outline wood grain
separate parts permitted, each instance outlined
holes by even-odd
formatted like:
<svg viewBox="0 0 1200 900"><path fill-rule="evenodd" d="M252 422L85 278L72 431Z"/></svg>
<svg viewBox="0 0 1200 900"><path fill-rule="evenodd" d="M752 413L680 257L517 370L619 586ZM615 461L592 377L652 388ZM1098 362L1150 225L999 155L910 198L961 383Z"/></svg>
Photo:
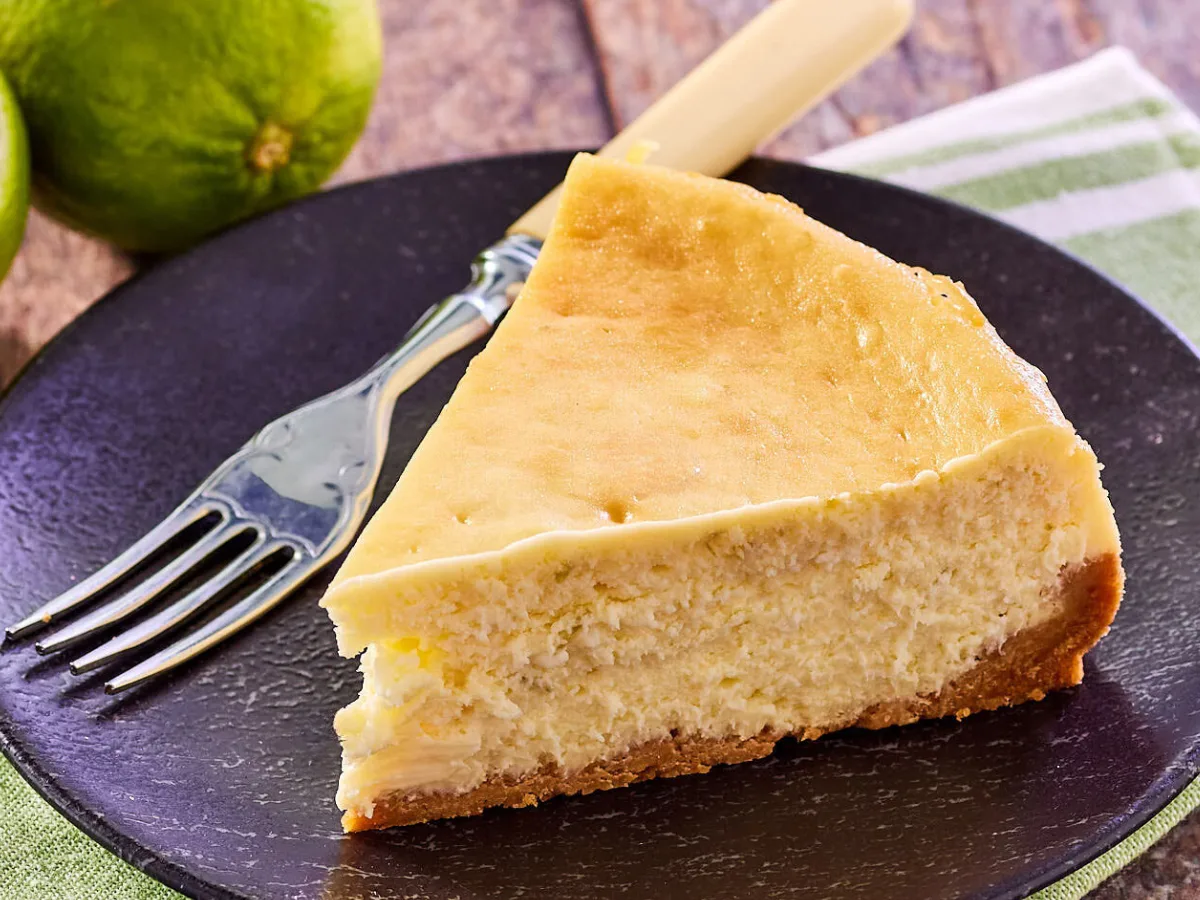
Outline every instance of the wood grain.
<svg viewBox="0 0 1200 900"><path fill-rule="evenodd" d="M561 0L380 0L385 42L384 70L371 117L361 140L334 181L355 180L413 167L468 157L526 150L597 145L608 138L610 125L581 12L575 4Z"/></svg>
<svg viewBox="0 0 1200 900"><path fill-rule="evenodd" d="M33 212L27 225L23 245L0 289L0 388L8 383L40 347L99 296L130 274L133 268L129 260L101 242L78 235Z"/></svg>
<svg viewBox="0 0 1200 900"><path fill-rule="evenodd" d="M979 28L983 54L1000 84L1007 84L1076 61L1106 46L1117 44L1131 48L1145 67L1157 76L1194 109L1200 109L1200 5L1192 0L973 0L973 9Z"/></svg>
<svg viewBox="0 0 1200 900"><path fill-rule="evenodd" d="M374 109L362 139L334 179L336 183L464 157L539 148L593 146L606 140L611 128L579 7L568 0L379 0L385 36L385 66ZM40 346L84 308L134 270L134 263L100 242L80 237L34 213L23 247L0 291L0 386L6 383Z"/></svg>
<svg viewBox="0 0 1200 900"><path fill-rule="evenodd" d="M796 159L986 91L1077 61L1105 46L1119 42L1135 50L1144 64L1194 107L1200 110L1200 5L1189 0L918 0L916 20L910 34L896 47L764 149L768 155ZM593 29L609 96L618 125L629 121L769 1L761 0L583 0Z"/></svg>
<svg viewBox="0 0 1200 900"><path fill-rule="evenodd" d="M927 0L921 6L909 37L763 149L768 155L796 159L988 90L994 83L980 51L978 29L968 0ZM634 0L585 0L617 124L625 124L767 4L767 0L669 0L657 5Z"/></svg>

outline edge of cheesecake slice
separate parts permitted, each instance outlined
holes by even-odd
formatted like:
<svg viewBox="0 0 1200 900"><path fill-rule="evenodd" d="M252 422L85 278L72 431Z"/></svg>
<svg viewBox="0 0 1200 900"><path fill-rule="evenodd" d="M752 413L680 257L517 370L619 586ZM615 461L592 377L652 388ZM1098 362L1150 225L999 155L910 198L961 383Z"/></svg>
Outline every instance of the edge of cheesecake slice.
<svg viewBox="0 0 1200 900"><path fill-rule="evenodd" d="M343 654L363 653L364 693L336 717L345 757L338 799L349 831L480 812L763 756L784 734L807 738L848 725L876 727L1018 703L1080 681L1082 656L1109 627L1121 595L1120 542L1095 457L1059 412L1039 373L1004 346L960 285L895 263L806 217L796 207L739 185L582 156L571 167L560 212L522 296L468 372L322 601L336 624Z"/></svg>

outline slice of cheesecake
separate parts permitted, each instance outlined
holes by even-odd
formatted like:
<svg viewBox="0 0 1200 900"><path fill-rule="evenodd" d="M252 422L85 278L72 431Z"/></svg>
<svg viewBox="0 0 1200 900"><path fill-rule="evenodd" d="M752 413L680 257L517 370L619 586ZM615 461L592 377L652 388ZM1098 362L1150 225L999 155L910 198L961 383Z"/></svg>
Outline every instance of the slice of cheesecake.
<svg viewBox="0 0 1200 900"><path fill-rule="evenodd" d="M1121 596L1119 537L1094 454L1063 416L1038 371L1005 346L960 284L899 264L807 217L796 206L738 184L582 155L571 166L560 210L533 273L508 317L474 361L385 504L368 525L324 599L344 654L362 655L363 692L335 721L345 752L338 801L349 831L469 814L762 757L785 735L809 738L852 725L874 728L1019 703L1081 681L1081 656L1107 631Z"/></svg>

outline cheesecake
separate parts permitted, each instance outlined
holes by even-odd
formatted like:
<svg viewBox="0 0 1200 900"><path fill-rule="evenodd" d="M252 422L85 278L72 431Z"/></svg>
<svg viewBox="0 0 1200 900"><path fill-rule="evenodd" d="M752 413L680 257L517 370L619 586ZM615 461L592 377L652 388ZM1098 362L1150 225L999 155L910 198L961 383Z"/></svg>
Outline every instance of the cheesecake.
<svg viewBox="0 0 1200 900"><path fill-rule="evenodd" d="M1123 589L1118 533L1096 456L1060 411L1041 373L1006 346L959 282L896 262L808 217L796 205L737 183L580 154L570 167L558 213L534 269L509 314L474 360L388 498L363 531L323 599L344 656L361 654L362 692L334 721L345 754L337 798L346 831L404 825L689 773L765 756L785 736L808 739L851 726L877 728L1019 704L1081 681L1083 655L1109 629Z"/></svg>

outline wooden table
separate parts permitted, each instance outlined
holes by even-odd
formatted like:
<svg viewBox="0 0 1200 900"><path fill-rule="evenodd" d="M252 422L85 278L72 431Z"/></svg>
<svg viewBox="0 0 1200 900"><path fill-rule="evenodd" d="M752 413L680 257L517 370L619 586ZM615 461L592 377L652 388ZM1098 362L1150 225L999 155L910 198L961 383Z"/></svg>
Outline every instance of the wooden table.
<svg viewBox="0 0 1200 900"><path fill-rule="evenodd" d="M379 0L386 38L385 70L372 117L363 138L335 180L352 180L458 158L532 149L599 145L757 11L767 0ZM1128 46L1193 108L1200 110L1200 0L920 0L915 28L899 46L763 150L766 154L794 159L983 92L1077 60L1111 43ZM100 243L71 233L34 213L21 252L0 292L0 386L65 323L134 269L134 263ZM1200 813L1094 895L1105 900L1200 898Z"/></svg>

